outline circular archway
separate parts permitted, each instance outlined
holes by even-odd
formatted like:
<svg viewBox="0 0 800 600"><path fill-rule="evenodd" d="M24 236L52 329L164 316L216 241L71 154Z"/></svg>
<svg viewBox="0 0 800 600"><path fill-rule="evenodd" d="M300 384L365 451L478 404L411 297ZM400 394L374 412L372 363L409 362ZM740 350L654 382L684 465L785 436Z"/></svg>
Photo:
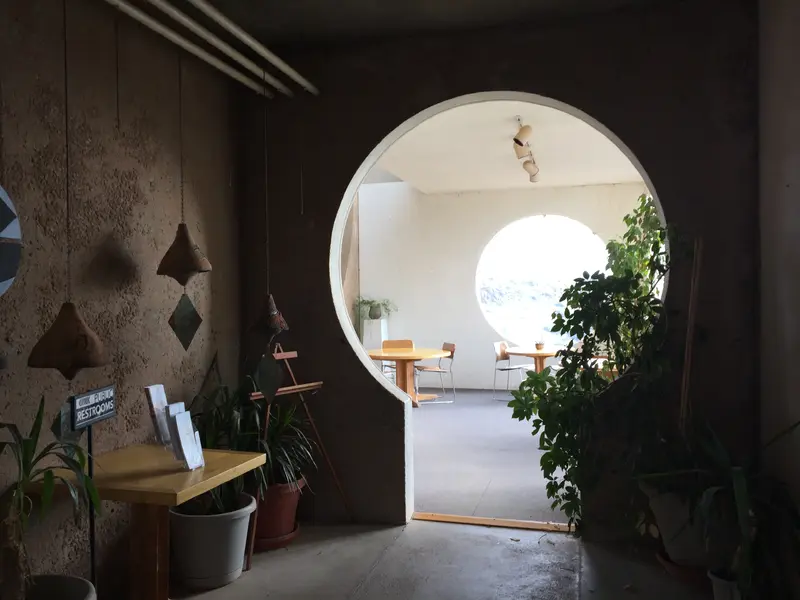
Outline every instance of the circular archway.
<svg viewBox="0 0 800 600"><path fill-rule="evenodd" d="M661 219L665 223L661 206L649 177L636 157L620 139L604 126L582 111L559 101L533 94L518 92L483 92L457 97L433 106L417 114L400 125L382 140L370 153L353 176L345 192L334 222L329 259L329 271L333 302L343 333L361 362L377 381L400 400L407 401L407 396L386 379L368 356L350 319L342 285L342 254L348 217L359 188L367 175L392 145L419 125L437 115L459 107L486 102L503 101L521 102L548 107L568 114L584 122L603 135L614 144L637 170L645 186L651 193L658 208Z"/></svg>

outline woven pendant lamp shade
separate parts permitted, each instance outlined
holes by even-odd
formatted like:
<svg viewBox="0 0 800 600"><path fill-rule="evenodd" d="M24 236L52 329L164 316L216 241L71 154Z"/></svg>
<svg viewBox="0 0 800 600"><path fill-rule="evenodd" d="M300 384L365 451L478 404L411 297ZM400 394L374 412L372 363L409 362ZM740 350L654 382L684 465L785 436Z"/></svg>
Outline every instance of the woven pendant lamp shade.
<svg viewBox="0 0 800 600"><path fill-rule="evenodd" d="M105 366L108 361L103 345L98 336L90 328L84 320L73 303L67 301L62 306L54 322L35 345L28 359L28 366L34 368L55 368L67 379L72 380L81 369Z"/></svg>
<svg viewBox="0 0 800 600"><path fill-rule="evenodd" d="M278 310L272 294L269 294L262 307L261 313L251 328L252 332L267 338L271 341L282 332L289 329L288 325L280 311Z"/></svg>
<svg viewBox="0 0 800 600"><path fill-rule="evenodd" d="M211 271L212 267L206 256L200 251L199 247L193 240L186 224L181 222L178 227L174 241L162 259L157 270L157 274L171 277L177 281L180 285L185 286L194 275Z"/></svg>

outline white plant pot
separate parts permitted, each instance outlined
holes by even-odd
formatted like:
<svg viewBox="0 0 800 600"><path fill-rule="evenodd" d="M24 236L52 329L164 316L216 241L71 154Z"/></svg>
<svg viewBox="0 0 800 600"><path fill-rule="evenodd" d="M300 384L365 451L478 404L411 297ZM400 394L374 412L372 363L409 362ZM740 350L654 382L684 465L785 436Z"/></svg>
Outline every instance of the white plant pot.
<svg viewBox="0 0 800 600"><path fill-rule="evenodd" d="M26 596L26 600L97 600L96 590L91 582L81 578L62 575L39 575L33 577Z"/></svg>
<svg viewBox="0 0 800 600"><path fill-rule="evenodd" d="M209 589L224 586L236 580L242 573L250 515L256 510L256 500L248 494L241 494L240 509L219 515L192 515L182 514L173 509L170 510L170 543L173 562L171 566L180 582L190 589Z"/></svg>
<svg viewBox="0 0 800 600"><path fill-rule="evenodd" d="M713 596L714 600L741 600L741 594L737 582L717 576L713 572L709 571L708 576L712 583Z"/></svg>
<svg viewBox="0 0 800 600"><path fill-rule="evenodd" d="M693 520L688 502L673 493L662 493L647 485L640 484L640 488L648 496L650 507L655 519L666 552L670 560L677 565L686 566L709 566L708 557L703 538L702 526L697 519Z"/></svg>

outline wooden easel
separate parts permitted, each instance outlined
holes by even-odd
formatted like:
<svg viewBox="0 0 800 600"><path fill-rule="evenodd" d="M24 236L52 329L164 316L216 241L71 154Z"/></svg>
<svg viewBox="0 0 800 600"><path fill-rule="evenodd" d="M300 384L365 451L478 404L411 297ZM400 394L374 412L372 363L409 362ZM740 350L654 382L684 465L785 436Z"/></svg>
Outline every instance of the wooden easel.
<svg viewBox="0 0 800 600"><path fill-rule="evenodd" d="M353 519L351 507L329 455L325 447L303 393L310 392L315 392L322 387L323 381L300 384L297 379L288 360L298 357L298 353L294 351L286 352L278 342L274 356L275 360L282 360L287 371L294 385L283 387L278 389L276 396L291 394L298 394L303 407L312 429L318 445L333 478L349 519Z"/></svg>
<svg viewBox="0 0 800 600"><path fill-rule="evenodd" d="M353 519L352 511L348 500L329 455L325 447L305 398L304 393L314 393L323 387L323 382L319 381L307 383L299 383L288 360L299 357L297 351L285 351L279 343L275 346L273 356L276 361L283 361L285 368L291 379L292 385L281 387L276 391L275 397L297 394L299 397L311 427L318 446L327 464L344 505L349 519ZM258 508L251 514L249 532L244 568L245 572L251 568L252 558L255 541L255 526L257 518ZM265 411L264 428L264 436L267 429L271 412L271 403L267 403ZM264 400L264 396L260 391L250 394L250 400ZM256 494L256 501L261 502L260 489Z"/></svg>

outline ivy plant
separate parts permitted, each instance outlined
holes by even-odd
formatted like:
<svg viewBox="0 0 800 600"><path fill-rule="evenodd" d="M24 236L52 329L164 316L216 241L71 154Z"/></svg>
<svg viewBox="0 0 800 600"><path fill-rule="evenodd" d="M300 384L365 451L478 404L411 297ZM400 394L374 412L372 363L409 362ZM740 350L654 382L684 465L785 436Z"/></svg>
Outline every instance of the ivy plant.
<svg viewBox="0 0 800 600"><path fill-rule="evenodd" d="M666 230L661 226L652 197L641 196L636 211L625 217L627 229L621 240L608 242L609 273L584 273L565 289L560 299L565 308L562 313L554 313L552 331L573 338L564 349L559 351L561 366L556 372L547 367L542 373L529 372L509 404L516 419L530 421L542 449L541 468L546 481L546 491L554 509L561 508L572 525L580 525L583 511L582 492L592 486L599 470L592 443L607 406L603 401L615 381L626 378L628 390L638 390L627 398L634 404L625 411L631 420L618 425L632 429L628 437L640 435L638 419L652 418L652 413L641 398L649 396L644 391L662 375L665 366L660 351L666 330L663 305L657 292L669 268L665 246ZM613 460L629 464L635 460L635 444L618 456Z"/></svg>

